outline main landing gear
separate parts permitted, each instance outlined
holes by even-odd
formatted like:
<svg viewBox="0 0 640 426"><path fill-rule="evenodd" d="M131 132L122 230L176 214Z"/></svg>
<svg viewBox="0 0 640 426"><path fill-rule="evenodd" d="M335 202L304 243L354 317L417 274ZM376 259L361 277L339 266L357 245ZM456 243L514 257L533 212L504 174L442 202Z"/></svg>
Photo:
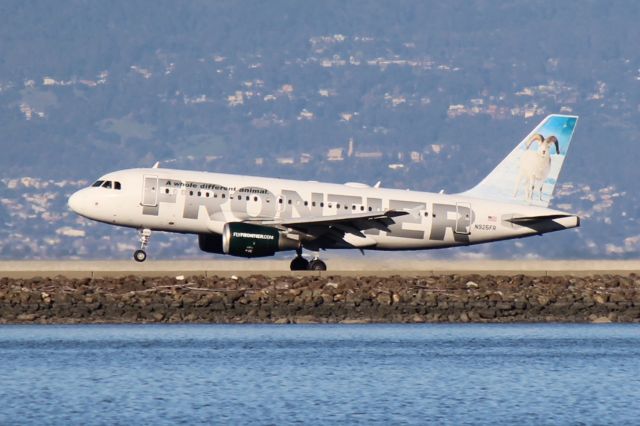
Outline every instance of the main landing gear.
<svg viewBox="0 0 640 426"><path fill-rule="evenodd" d="M146 228L139 230L140 249L136 250L133 255L134 260L138 262L143 262L147 259L147 255L145 250L148 245L151 234L151 230Z"/></svg>
<svg viewBox="0 0 640 426"><path fill-rule="evenodd" d="M296 250L297 256L291 261L290 268L293 271L300 271L304 270L319 271L323 271L327 270L326 264L316 255L313 260L309 261L302 257L302 250L303 249L299 248Z"/></svg>
<svg viewBox="0 0 640 426"><path fill-rule="evenodd" d="M314 271L326 271L327 267L325 263L321 260L318 258L316 258L309 262L309 265L308 269Z"/></svg>

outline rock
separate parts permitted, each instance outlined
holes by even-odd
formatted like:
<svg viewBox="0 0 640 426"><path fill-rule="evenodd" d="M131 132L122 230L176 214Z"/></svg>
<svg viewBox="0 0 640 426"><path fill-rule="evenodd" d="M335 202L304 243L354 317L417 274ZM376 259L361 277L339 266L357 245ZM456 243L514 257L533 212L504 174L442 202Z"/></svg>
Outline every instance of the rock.
<svg viewBox="0 0 640 426"><path fill-rule="evenodd" d="M602 316L603 317L598 317L591 320L591 322L596 324L611 323L612 321L608 317Z"/></svg>
<svg viewBox="0 0 640 426"><path fill-rule="evenodd" d="M479 316L483 319L492 319L496 317L496 311L492 309L485 309L478 311Z"/></svg>
<svg viewBox="0 0 640 426"><path fill-rule="evenodd" d="M305 315L307 316L299 316L294 318L293 321L296 324L317 324L318 320L314 316L310 315Z"/></svg>
<svg viewBox="0 0 640 426"><path fill-rule="evenodd" d="M34 314L28 314L25 313L18 315L17 318L18 321L33 321L38 317Z"/></svg>
<svg viewBox="0 0 640 426"><path fill-rule="evenodd" d="M550 303L550 299L549 297L545 295L540 295L542 296L538 296L536 300L540 306L545 306L549 304Z"/></svg>
<svg viewBox="0 0 640 426"><path fill-rule="evenodd" d="M469 289L475 289L479 288L479 286L476 282L472 281L468 281L466 284L466 287Z"/></svg>
<svg viewBox="0 0 640 426"><path fill-rule="evenodd" d="M376 299L380 305L391 305L392 301L392 298L390 294L388 293L381 293L377 295Z"/></svg>
<svg viewBox="0 0 640 426"><path fill-rule="evenodd" d="M598 304L604 304L608 302L608 296L603 294L596 294L593 296L593 300Z"/></svg>
<svg viewBox="0 0 640 426"><path fill-rule="evenodd" d="M424 317L418 314L416 314L411 317L411 322L416 323L425 323L426 321Z"/></svg>
<svg viewBox="0 0 640 426"><path fill-rule="evenodd" d="M183 318L183 321L186 322L194 322L197 320L197 316L193 313L191 313L189 314Z"/></svg>
<svg viewBox="0 0 640 426"><path fill-rule="evenodd" d="M609 297L608 301L612 303L616 303L618 304L625 303L629 302L629 298L624 294L621 292L615 292L608 296Z"/></svg>
<svg viewBox="0 0 640 426"><path fill-rule="evenodd" d="M495 305L496 309L504 311L509 311L515 308L515 304L511 302L500 302Z"/></svg>
<svg viewBox="0 0 640 426"><path fill-rule="evenodd" d="M330 294L323 293L321 296L323 303L333 303L334 299L334 297Z"/></svg>
<svg viewBox="0 0 640 426"><path fill-rule="evenodd" d="M277 290L284 290L289 289L290 286L289 283L285 282L279 282L275 284L276 291Z"/></svg>
<svg viewBox="0 0 640 426"><path fill-rule="evenodd" d="M175 279L178 281L184 281L185 279L184 275L178 275L180 276L176 276Z"/></svg>
<svg viewBox="0 0 640 426"><path fill-rule="evenodd" d="M362 318L360 319L345 319L338 322L341 324L360 324L371 323L371 321L370 319Z"/></svg>

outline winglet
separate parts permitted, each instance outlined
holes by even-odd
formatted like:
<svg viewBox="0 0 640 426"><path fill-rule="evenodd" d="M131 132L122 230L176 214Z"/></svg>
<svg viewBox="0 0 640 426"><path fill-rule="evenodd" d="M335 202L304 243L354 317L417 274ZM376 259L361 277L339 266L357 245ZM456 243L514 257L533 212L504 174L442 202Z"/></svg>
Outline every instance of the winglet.
<svg viewBox="0 0 640 426"><path fill-rule="evenodd" d="M152 167L152 168L156 169L154 168L159 168L160 164L160 163L158 160Z"/></svg>

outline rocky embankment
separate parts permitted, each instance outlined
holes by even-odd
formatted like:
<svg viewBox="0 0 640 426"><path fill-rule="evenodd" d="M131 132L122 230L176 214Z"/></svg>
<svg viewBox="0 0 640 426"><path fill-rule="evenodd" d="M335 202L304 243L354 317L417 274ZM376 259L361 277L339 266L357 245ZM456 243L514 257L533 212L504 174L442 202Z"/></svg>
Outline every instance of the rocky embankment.
<svg viewBox="0 0 640 426"><path fill-rule="evenodd" d="M190 277L87 279L48 278L16 279L0 278L0 323L132 323L161 322L182 323L337 323L378 322L416 323L427 322L640 322L640 277L636 275L576 277L568 276L549 277L470 275L466 276L444 275L424 277L344 277L292 276L274 277L254 276L246 278Z"/></svg>

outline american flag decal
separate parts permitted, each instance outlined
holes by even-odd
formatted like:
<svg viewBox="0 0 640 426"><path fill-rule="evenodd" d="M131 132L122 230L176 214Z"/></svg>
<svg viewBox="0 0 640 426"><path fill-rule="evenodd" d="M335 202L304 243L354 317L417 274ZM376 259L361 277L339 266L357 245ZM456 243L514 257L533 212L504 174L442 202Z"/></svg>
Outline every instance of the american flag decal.
<svg viewBox="0 0 640 426"><path fill-rule="evenodd" d="M497 220L496 216L489 215L488 218L487 216L488 221L492 222L496 222Z"/></svg>

